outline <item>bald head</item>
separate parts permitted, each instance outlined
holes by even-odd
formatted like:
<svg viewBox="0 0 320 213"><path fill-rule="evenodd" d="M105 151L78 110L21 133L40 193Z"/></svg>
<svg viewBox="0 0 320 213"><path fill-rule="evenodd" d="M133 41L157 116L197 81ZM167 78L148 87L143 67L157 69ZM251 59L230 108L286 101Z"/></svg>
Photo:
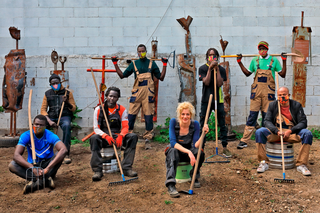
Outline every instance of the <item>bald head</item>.
<svg viewBox="0 0 320 213"><path fill-rule="evenodd" d="M284 94L285 93L287 95L289 95L289 89L286 87L280 87L278 91L278 95L280 93Z"/></svg>

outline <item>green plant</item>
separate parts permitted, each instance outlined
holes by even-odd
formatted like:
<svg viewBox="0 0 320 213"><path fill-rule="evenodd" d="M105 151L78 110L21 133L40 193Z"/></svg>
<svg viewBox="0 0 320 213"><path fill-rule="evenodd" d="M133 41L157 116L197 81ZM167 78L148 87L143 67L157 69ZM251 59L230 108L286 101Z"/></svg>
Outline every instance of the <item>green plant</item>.
<svg viewBox="0 0 320 213"><path fill-rule="evenodd" d="M212 113L209 118L208 123L209 131L206 135L207 140L213 140L217 139L215 137L215 115L216 114ZM218 126L218 136L220 133L220 129Z"/></svg>
<svg viewBox="0 0 320 213"><path fill-rule="evenodd" d="M58 209L60 208L60 206L56 206L53 208Z"/></svg>
<svg viewBox="0 0 320 213"><path fill-rule="evenodd" d="M311 130L310 130L312 134L314 139L320 139L320 131L317 129L312 128Z"/></svg>
<svg viewBox="0 0 320 213"><path fill-rule="evenodd" d="M83 142L76 137L72 137L71 140L71 145L80 144L81 144L85 147L89 147L90 145L90 141L88 138L87 140Z"/></svg>
<svg viewBox="0 0 320 213"><path fill-rule="evenodd" d="M240 133L234 130L231 131L236 134L236 139L239 140L243 137L243 133ZM255 134L252 134L251 138L249 139L254 140L255 140Z"/></svg>
<svg viewBox="0 0 320 213"><path fill-rule="evenodd" d="M174 203L173 202L169 200L166 200L164 201L166 205L170 204Z"/></svg>
<svg viewBox="0 0 320 213"><path fill-rule="evenodd" d="M73 113L73 117L71 122L72 126L72 128L81 129L81 127L77 124L78 123L74 120L78 118L83 118L81 117L77 114L83 110L81 109L79 109L77 105L76 108L76 109Z"/></svg>
<svg viewBox="0 0 320 213"><path fill-rule="evenodd" d="M165 125L164 123L165 127L163 128L162 129L162 125L158 125L156 128L158 131L159 129L159 134L155 135L154 140L155 141L159 142L160 143L168 143L169 141L169 124L171 119L169 118L171 117L167 117L166 120Z"/></svg>
<svg viewBox="0 0 320 213"><path fill-rule="evenodd" d="M3 107L1 105L0 108L0 113L5 111Z"/></svg>

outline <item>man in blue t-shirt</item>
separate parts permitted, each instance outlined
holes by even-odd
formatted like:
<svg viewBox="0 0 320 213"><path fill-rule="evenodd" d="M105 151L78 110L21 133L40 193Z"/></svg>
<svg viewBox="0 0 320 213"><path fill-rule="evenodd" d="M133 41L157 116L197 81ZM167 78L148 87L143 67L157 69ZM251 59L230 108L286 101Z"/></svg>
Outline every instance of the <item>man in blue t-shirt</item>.
<svg viewBox="0 0 320 213"><path fill-rule="evenodd" d="M26 184L23 190L23 194L27 194L43 187L43 175L45 180L45 185L54 190L55 186L53 179L61 165L63 160L67 153L67 149L63 142L59 139L57 135L46 129L46 124L47 120L44 115L38 115L34 118L33 125L32 123L35 149L37 167L41 167L43 169L28 169L34 167L33 163L31 146L30 131L24 132L20 137L14 153L13 160L9 165L9 170L13 173L24 179L31 181L27 184ZM25 147L27 147L28 154L28 158L26 161L22 156L25 150ZM53 150L54 146L58 151L55 155Z"/></svg>

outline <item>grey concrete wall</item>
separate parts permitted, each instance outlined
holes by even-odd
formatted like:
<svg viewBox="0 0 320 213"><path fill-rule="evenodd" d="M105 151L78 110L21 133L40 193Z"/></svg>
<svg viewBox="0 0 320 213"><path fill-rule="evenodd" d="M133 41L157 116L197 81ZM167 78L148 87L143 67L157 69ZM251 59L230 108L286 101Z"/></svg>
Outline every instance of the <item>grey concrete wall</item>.
<svg viewBox="0 0 320 213"><path fill-rule="evenodd" d="M49 88L48 79L53 66L50 57L53 48L61 55L69 56L64 68L70 72L70 86L74 91L75 100L80 109L85 109L79 114L83 117L78 123L84 127L91 127L93 108L97 102L97 98L91 75L85 71L88 67L101 68L101 61L91 59L91 57L104 55L109 56L136 56L136 46L140 43L145 43L150 53L150 41L156 37L159 42L158 52L163 56L168 55L171 51L176 50L177 54L185 53L185 31L179 24L176 19L190 15L194 18L190 28L192 39L192 53L197 56L196 65L198 67L205 62L205 52L210 47L215 47L221 52L219 41L221 34L229 43L225 54L249 54L257 52L257 43L261 40L267 40L270 45L270 53L290 52L292 40L292 27L300 25L301 11L305 11L304 25L312 28L312 39L313 65L308 67L307 92L305 113L307 113L310 125L317 125L320 118L320 76L319 72L320 60L319 30L320 22L320 2L315 0L285 0L281 1L275 0L266 1L258 0L221 0L217 1L205 0L194 1L190 0L108 0L104 1L88 0L59 0L55 1L43 0L14 1L2 0L0 4L0 67L4 65L4 57L10 50L15 48L15 41L10 37L8 29L11 25L17 27L21 30L21 39L18 46L26 50L27 60L27 87L22 110L18 112L18 129L27 126L27 106L29 90L34 89L32 114L36 115L39 111L44 93ZM251 76L246 78L240 70L235 59L229 59L231 67L232 105L232 125L239 125L244 124L249 112L249 104L250 86L253 80ZM169 68L164 82L160 82L159 91L159 124L163 123L168 116L173 117L178 102L179 88L178 70ZM122 91L122 97L119 102L128 108L128 100L133 82L133 76L120 80L115 73L108 73L106 77L108 86L113 85L120 87ZM292 67L289 60L286 80L280 79L280 85L287 85L291 90L292 84ZM9 124L9 115L2 113L0 117L0 129L7 128ZM202 83L197 82L197 90L198 110L200 106ZM250 58L246 58L242 61L247 67L250 63ZM0 68L0 81L3 81L3 70ZM35 86L30 86L31 78L35 78ZM106 66L113 69L113 64L109 61ZM101 80L101 75L96 73L97 81ZM122 71L126 68L127 64L121 64ZM160 70L163 65L159 64Z"/></svg>

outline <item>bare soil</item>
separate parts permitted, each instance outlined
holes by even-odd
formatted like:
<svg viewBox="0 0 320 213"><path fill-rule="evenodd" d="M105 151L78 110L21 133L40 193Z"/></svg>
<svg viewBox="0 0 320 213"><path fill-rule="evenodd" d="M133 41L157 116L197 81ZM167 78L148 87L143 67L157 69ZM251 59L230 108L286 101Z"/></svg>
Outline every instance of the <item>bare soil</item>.
<svg viewBox="0 0 320 213"><path fill-rule="evenodd" d="M235 154L229 164L205 164L201 170L201 188L195 189L193 195L181 194L180 198L171 198L168 194L165 185L165 158L164 151L166 144L152 143L152 150L144 150L144 143L138 143L134 167L140 178L127 184L108 186L109 182L121 181L120 173L105 174L101 182L92 182L91 178L93 174L89 164L91 155L90 148L79 144L72 146L71 155L73 162L68 165L62 165L55 180L56 189L52 190L48 188L26 195L21 194L26 181L9 172L8 165L12 159L14 148L0 148L0 212L320 212L319 202L320 198L319 157L319 141L315 141L310 152L310 162L308 166L313 176L306 177L294 169L286 171L287 179L294 179L294 184L274 182L274 178L282 178L282 170L270 169L264 173L257 174L256 169L258 165L254 141L250 142L249 147L241 150L235 148L239 141L229 142L230 151ZM215 152L215 143L208 142L205 151L207 157ZM190 188L190 183L177 184L177 190L186 190ZM295 145L295 154L296 156L301 145ZM219 153L223 150L219 144Z"/></svg>

